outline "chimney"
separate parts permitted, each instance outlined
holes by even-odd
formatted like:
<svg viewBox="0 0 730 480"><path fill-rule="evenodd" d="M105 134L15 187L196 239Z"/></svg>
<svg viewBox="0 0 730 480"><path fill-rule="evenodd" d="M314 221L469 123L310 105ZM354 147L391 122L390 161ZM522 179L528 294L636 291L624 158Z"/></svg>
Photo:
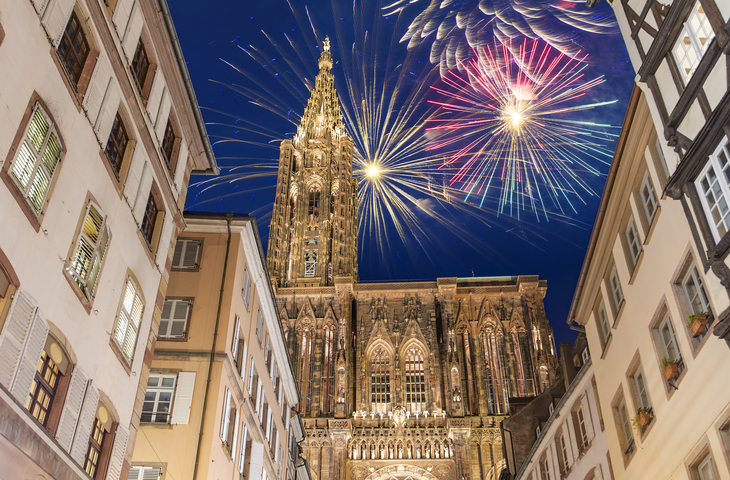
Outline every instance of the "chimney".
<svg viewBox="0 0 730 480"><path fill-rule="evenodd" d="M560 348L561 365L562 369L563 377L565 384L565 389L567 390L577 374L573 359L573 353L569 343L561 343L559 348Z"/></svg>

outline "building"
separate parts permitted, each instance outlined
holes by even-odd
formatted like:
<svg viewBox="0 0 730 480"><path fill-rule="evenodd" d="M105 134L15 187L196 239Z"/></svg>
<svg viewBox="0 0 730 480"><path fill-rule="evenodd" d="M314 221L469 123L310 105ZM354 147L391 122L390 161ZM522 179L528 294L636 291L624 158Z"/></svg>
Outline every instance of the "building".
<svg viewBox="0 0 730 480"><path fill-rule="evenodd" d="M526 406L503 422L508 472L507 478L526 480L564 479L569 480L599 480L613 478L605 433L604 424L597 393L591 359L584 335L580 335L571 351L569 344L561 344L561 380Z"/></svg>
<svg viewBox="0 0 730 480"><path fill-rule="evenodd" d="M146 389L138 439L134 451L130 479L170 478L179 479L231 479L235 478L293 480L298 477L294 467L300 464L298 445L303 433L299 416L292 418L292 409L299 400L284 337L280 325L270 281L265 267L260 240L254 218L238 216L211 216L185 213L186 228L178 238L149 375L144 381Z"/></svg>
<svg viewBox="0 0 730 480"><path fill-rule="evenodd" d="M142 406L138 381L147 375L152 347L151 326L159 322L169 268L173 251L169 248L183 224L182 211L190 173L213 173L217 169L166 3L149 0L87 0L0 1L0 221L4 227L0 235L0 478L126 479Z"/></svg>
<svg viewBox="0 0 730 480"><path fill-rule="evenodd" d="M663 139L659 138L652 121L650 100L639 87L635 86L619 140L569 316L569 323L585 330L592 355L594 372L613 474L615 479L636 478L715 480L729 477L730 428L730 391L723 380L723 366L730 365L730 348L715 335L727 313L728 297L712 263L707 261L702 224L707 218L694 216L691 204L684 196L678 201L660 192L668 192L679 169L663 157ZM713 174L710 169L699 183L684 187L684 195L698 197L698 190Z"/></svg>
<svg viewBox="0 0 730 480"><path fill-rule="evenodd" d="M515 398L538 395L554 381L557 367L553 336L542 307L547 283L534 276L466 278L440 278L430 282L359 283L357 265L357 183L352 174L353 143L345 131L333 79L329 40L325 40L319 63L320 70L295 138L281 143L277 190L269 237L267 261L277 300L277 305L301 397L298 407L306 433L302 448L314 479L488 479L497 477L504 464L499 426Z"/></svg>

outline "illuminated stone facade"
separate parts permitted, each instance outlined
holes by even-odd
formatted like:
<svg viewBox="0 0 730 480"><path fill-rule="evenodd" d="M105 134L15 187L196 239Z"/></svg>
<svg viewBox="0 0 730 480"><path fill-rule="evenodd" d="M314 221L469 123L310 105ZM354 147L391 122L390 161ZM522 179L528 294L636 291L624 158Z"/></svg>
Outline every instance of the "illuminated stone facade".
<svg viewBox="0 0 730 480"><path fill-rule="evenodd" d="M315 86L295 139L282 142L276 200L270 230L268 264L277 297L277 305L301 395L299 410L307 433L301 445L313 479L496 479L504 464L499 423L510 411L510 398L537 395L554 380L557 367L553 337L542 306L547 284L535 276L471 278L441 278L431 282L387 283L359 283L357 275L357 183L352 176L352 141L345 133L331 71L332 58L326 41Z"/></svg>

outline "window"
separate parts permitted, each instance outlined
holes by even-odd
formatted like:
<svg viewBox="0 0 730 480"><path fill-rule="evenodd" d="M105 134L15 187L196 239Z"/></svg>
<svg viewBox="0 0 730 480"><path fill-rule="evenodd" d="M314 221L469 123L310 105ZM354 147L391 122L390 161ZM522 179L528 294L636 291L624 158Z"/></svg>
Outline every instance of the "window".
<svg viewBox="0 0 730 480"><path fill-rule="evenodd" d="M175 140L175 136L170 120L168 119L165 130L162 143L162 152L167 165L170 170L174 170L175 164L173 161L173 148Z"/></svg>
<svg viewBox="0 0 730 480"><path fill-rule="evenodd" d="M625 233L626 240L632 262L632 266L635 266L638 260L640 254L642 250L641 242L639 238L633 218L631 218L627 226Z"/></svg>
<svg viewBox="0 0 730 480"><path fill-rule="evenodd" d="M727 200L730 196L730 163L728 159L730 155L727 148L727 138L724 138L717 150L710 157L707 165L696 181L698 192L716 243L727 233L730 222L728 218L730 211Z"/></svg>
<svg viewBox="0 0 730 480"><path fill-rule="evenodd" d="M638 413L645 412L652 414L652 406L643 371L640 365L630 377L629 381L631 388L635 405ZM642 426L642 431L649 424L647 423Z"/></svg>
<svg viewBox="0 0 730 480"><path fill-rule="evenodd" d="M253 362L253 356L251 356L250 363L249 377L248 384L248 393L251 400L254 405L256 405L258 384L258 375L257 371Z"/></svg>
<svg viewBox="0 0 730 480"><path fill-rule="evenodd" d="M142 222L140 228L142 235L151 251L153 248L153 236L158 215L159 209L152 193L150 193Z"/></svg>
<svg viewBox="0 0 730 480"><path fill-rule="evenodd" d="M385 406L390 403L390 359L388 354L382 347L378 347L372 355L371 364L371 401L373 404Z"/></svg>
<svg viewBox="0 0 730 480"><path fill-rule="evenodd" d="M426 404L426 393L424 363L422 352L419 348L410 348L407 353L405 361L406 389L406 401L407 407L413 412L425 410Z"/></svg>
<svg viewBox="0 0 730 480"><path fill-rule="evenodd" d="M109 241L109 232L106 223L106 217L98 206L89 200L84 218L73 253L68 265L67 270L86 298L90 300L94 297L96 284L104 257Z"/></svg>
<svg viewBox="0 0 730 480"><path fill-rule="evenodd" d="M168 339L179 338L185 338L187 323L190 309L190 300L184 300L176 299L172 300L168 299L164 302L161 315L158 338L164 338Z"/></svg>
<svg viewBox="0 0 730 480"><path fill-rule="evenodd" d="M646 172L640 190L640 196L646 218L650 225L657 210L657 201L655 192L648 172Z"/></svg>
<svg viewBox="0 0 730 480"><path fill-rule="evenodd" d="M76 88L89 52L89 47L82 28L82 25L75 11L71 15L60 41L57 52L73 86Z"/></svg>
<svg viewBox="0 0 730 480"><path fill-rule="evenodd" d="M161 467L137 466L131 466L129 472L128 480L159 480L161 477Z"/></svg>
<svg viewBox="0 0 730 480"><path fill-rule="evenodd" d="M59 378L61 375L57 365L44 349L36 371L26 403L25 407L32 416L45 427L48 420L48 415L55 396Z"/></svg>
<svg viewBox="0 0 730 480"><path fill-rule="evenodd" d="M624 300L621 284L617 271L615 265L609 278L609 282L613 303L614 309L617 314L623 304Z"/></svg>
<svg viewBox="0 0 730 480"><path fill-rule="evenodd" d="M703 283L695 264L693 261L687 272L681 281L682 290L686 298L687 304L690 308L692 314L696 314L710 311L710 307L706 293L704 289Z"/></svg>
<svg viewBox="0 0 730 480"><path fill-rule="evenodd" d="M710 453L707 453L699 462L694 468L699 479L700 480L719 480L717 475L712 457Z"/></svg>
<svg viewBox="0 0 730 480"><path fill-rule="evenodd" d="M201 241L192 239L178 239L176 245L173 257L172 268L177 269L196 269L198 266L198 257Z"/></svg>
<svg viewBox="0 0 730 480"><path fill-rule="evenodd" d="M634 440L630 423L630 419L624 398L622 397L615 408L615 413L617 416L617 421L620 427L618 432L624 453L627 456L634 452Z"/></svg>
<svg viewBox="0 0 730 480"><path fill-rule="evenodd" d="M128 277L126 283L114 335L114 339L122 354L127 363L131 363L144 306L141 298L138 292L138 288L132 278Z"/></svg>
<svg viewBox="0 0 730 480"><path fill-rule="evenodd" d="M315 216L315 217L319 215L320 199L320 192L317 190L311 190L309 193L309 208L308 212L310 216Z"/></svg>
<svg viewBox="0 0 730 480"><path fill-rule="evenodd" d="M306 253L305 260L305 266L304 277L313 277L316 275L317 253L311 251Z"/></svg>
<svg viewBox="0 0 730 480"><path fill-rule="evenodd" d="M264 349L264 356L266 368L268 373L271 374L271 346L270 339L268 331L265 336Z"/></svg>
<svg viewBox="0 0 730 480"><path fill-rule="evenodd" d="M104 425L99 419L95 417L87 450L84 461L84 469L90 478L95 478L96 473L106 432Z"/></svg>
<svg viewBox="0 0 730 480"><path fill-rule="evenodd" d="M224 401L223 420L221 430L221 439L225 445L230 449L230 452L232 459L235 452L236 445L239 416L237 407L233 401L231 392L227 387L225 391Z"/></svg>
<svg viewBox="0 0 730 480"><path fill-rule="evenodd" d="M243 426L243 430L241 446L239 459L238 470L240 475L244 478L248 478L248 471L250 463L250 454L251 442L252 440L248 432L247 426L244 422Z"/></svg>
<svg viewBox="0 0 730 480"><path fill-rule="evenodd" d="M51 185L53 176L60 161L63 151L62 144L51 119L38 101L35 106L14 159L10 168L10 176L19 189L21 194L27 201L35 218L40 216Z"/></svg>
<svg viewBox="0 0 730 480"><path fill-rule="evenodd" d="M242 292L241 292L244 303L247 309L249 308L249 301L251 286L251 281L249 273L245 267L244 271L243 282Z"/></svg>
<svg viewBox="0 0 730 480"><path fill-rule="evenodd" d="M120 180L120 173L126 149L129 139L126 129L119 113L117 113L113 123L105 149L105 153L117 180Z"/></svg>
<svg viewBox="0 0 730 480"><path fill-rule="evenodd" d="M259 309L257 314L256 335L259 345L261 347L263 328L263 316L260 309Z"/></svg>
<svg viewBox="0 0 730 480"><path fill-rule="evenodd" d="M707 17L699 1L698 0L693 7L672 50L675 59L685 82L687 84L698 66L711 41L715 35Z"/></svg>
<svg viewBox="0 0 730 480"><path fill-rule="evenodd" d="M150 375L148 379L146 392L141 415L140 422L145 423L167 423L170 417L172 400L174 392L176 376L172 375Z"/></svg>
<svg viewBox="0 0 730 480"><path fill-rule="evenodd" d="M139 91L142 94L150 64L143 42L140 40L134 55L131 67L132 75Z"/></svg>
<svg viewBox="0 0 730 480"><path fill-rule="evenodd" d="M597 321L598 332L601 343L601 347L605 349L609 339L611 335L611 330L606 311L602 299L601 299L596 311L595 314Z"/></svg>
<svg viewBox="0 0 730 480"><path fill-rule="evenodd" d="M561 432L559 443L560 452L563 465L563 471L567 471L570 465L568 453L568 442L566 439L566 434L563 432Z"/></svg>
<svg viewBox="0 0 730 480"><path fill-rule="evenodd" d="M670 362L675 362L679 363L679 374L684 367L681 361L681 354L678 346L671 319L668 313L665 313L662 319L656 329L656 334L658 341L658 348L660 356Z"/></svg>

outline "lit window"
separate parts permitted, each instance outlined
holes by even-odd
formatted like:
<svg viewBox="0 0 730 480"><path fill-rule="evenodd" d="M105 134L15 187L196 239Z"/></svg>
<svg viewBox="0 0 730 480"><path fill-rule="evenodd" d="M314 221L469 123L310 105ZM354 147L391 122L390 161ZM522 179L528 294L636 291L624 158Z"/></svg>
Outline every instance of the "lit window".
<svg viewBox="0 0 730 480"><path fill-rule="evenodd" d="M125 152L128 141L128 136L123 122L119 114L117 112L105 149L105 154L118 181L119 179L119 174L121 170Z"/></svg>
<svg viewBox="0 0 730 480"><path fill-rule="evenodd" d="M635 266L640 254L642 250L641 242L639 238L633 218L629 220L629 222L627 226L625 234L628 247L631 257L633 266Z"/></svg>
<svg viewBox="0 0 730 480"><path fill-rule="evenodd" d="M640 195L644 211L644 212L649 223L651 223L657 210L657 201L655 192L648 172L647 172L644 177L640 190Z"/></svg>
<svg viewBox="0 0 730 480"><path fill-rule="evenodd" d="M176 300L165 300L161 314L160 325L158 334L158 338L183 338L185 335L189 312L190 300Z"/></svg>
<svg viewBox="0 0 730 480"><path fill-rule="evenodd" d="M73 12L67 24L58 46L58 54L72 84L76 87L82 72L85 63L89 53L89 47L84 34L80 20L75 12Z"/></svg>
<svg viewBox="0 0 730 480"><path fill-rule="evenodd" d="M109 232L106 223L106 217L95 204L89 201L86 210L83 223L67 269L87 299L91 300L95 294L95 289L101 267L109 240Z"/></svg>
<svg viewBox="0 0 730 480"><path fill-rule="evenodd" d="M390 403L390 358L387 352L382 347L378 347L372 355L371 364L371 401L373 404L385 406Z"/></svg>
<svg viewBox="0 0 730 480"><path fill-rule="evenodd" d="M95 478L96 473L103 446L103 442L106 434L105 428L103 424L99 419L95 417L87 450L84 461L84 469L90 478Z"/></svg>
<svg viewBox="0 0 730 480"><path fill-rule="evenodd" d="M728 218L730 211L727 200L730 196L730 163L728 159L730 155L727 148L727 138L724 138L720 145L710 157L707 165L696 181L696 184L706 216L712 230L715 241L718 242L727 233L730 222Z"/></svg>
<svg viewBox="0 0 730 480"><path fill-rule="evenodd" d="M39 421L43 426L46 426L49 412L55 396L59 378L61 375L58 367L45 350L43 350L31 387L26 403L25 407L35 419Z"/></svg>
<svg viewBox="0 0 730 480"><path fill-rule="evenodd" d="M45 113L41 106L37 103L10 169L11 176L28 202L36 216L40 215L50 187L53 176L60 161L63 150L58 136L49 116Z"/></svg>
<svg viewBox="0 0 730 480"><path fill-rule="evenodd" d="M700 2L698 0L693 7L689 16L684 24L679 36L672 50L676 61L686 85L695 71L715 34Z"/></svg>
<svg viewBox="0 0 730 480"><path fill-rule="evenodd" d="M174 392L176 376L172 375L150 375L148 379L146 391L140 421L144 423L167 423L169 419L171 411L171 406Z"/></svg>
<svg viewBox="0 0 730 480"><path fill-rule="evenodd" d="M410 348L406 355L405 364L406 386L406 403L411 412L422 411L426 408L426 395L425 376L423 355L420 349L416 348Z"/></svg>
<svg viewBox="0 0 730 480"><path fill-rule="evenodd" d="M131 363L132 358L144 306L135 284L131 277L128 277L125 286L122 303L119 314L114 334L114 339L122 354L128 363Z"/></svg>

